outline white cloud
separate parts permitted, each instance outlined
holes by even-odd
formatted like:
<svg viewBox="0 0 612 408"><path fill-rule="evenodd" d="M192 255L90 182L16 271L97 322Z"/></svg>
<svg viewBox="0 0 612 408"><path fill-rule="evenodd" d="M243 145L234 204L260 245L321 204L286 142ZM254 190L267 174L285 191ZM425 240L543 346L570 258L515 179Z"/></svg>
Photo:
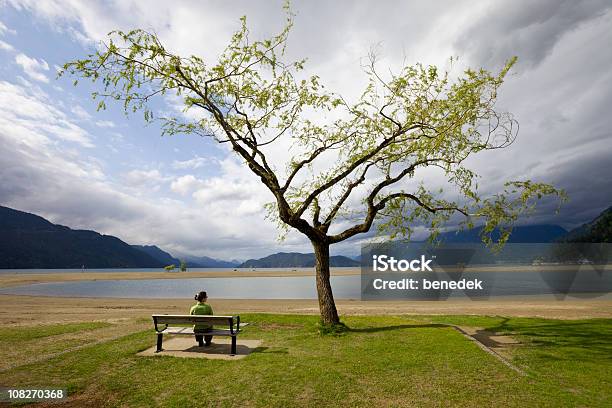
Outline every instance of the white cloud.
<svg viewBox="0 0 612 408"><path fill-rule="evenodd" d="M14 49L14 47L10 44L4 41L0 40L0 50L11 51L15 50Z"/></svg>
<svg viewBox="0 0 612 408"><path fill-rule="evenodd" d="M195 192L193 195L200 203L205 204L228 202L240 202L244 200L248 200L252 198L250 192L254 187L252 183L246 183L236 180L229 182L223 177L218 177L207 180L204 187Z"/></svg>
<svg viewBox="0 0 612 408"><path fill-rule="evenodd" d="M201 186L202 186L203 182L194 176L189 174L179 177L171 183L171 190L179 194L184 195L196 189Z"/></svg>
<svg viewBox="0 0 612 408"><path fill-rule="evenodd" d="M0 23L0 35L3 35L7 33L14 35L16 34L16 31L13 29L11 29L5 25L1 20Z"/></svg>
<svg viewBox="0 0 612 408"><path fill-rule="evenodd" d="M37 81L48 83L49 81L48 77L41 71L48 71L49 67L48 63L43 59L39 60L35 58L31 58L24 54L20 53L15 57L15 61L23 70L28 77Z"/></svg>
<svg viewBox="0 0 612 408"><path fill-rule="evenodd" d="M109 128L113 128L116 126L114 122L109 120L98 120L100 121L96 121L95 123L98 127Z"/></svg>
<svg viewBox="0 0 612 408"><path fill-rule="evenodd" d="M58 109L46 94L34 85L26 82L26 86L21 86L4 81L0 81L0 129L9 135L18 135L26 143L42 143L46 144L53 140L63 140L76 143L85 147L93 147L92 143L87 132L69 120L65 113Z"/></svg>
<svg viewBox="0 0 612 408"><path fill-rule="evenodd" d="M79 119L83 120L87 120L91 119L91 115L81 106L79 105L75 105L71 108L71 112Z"/></svg>
<svg viewBox="0 0 612 408"><path fill-rule="evenodd" d="M202 167L208 163L210 163L211 159L203 157L197 156L192 159L181 161L174 161L172 165L174 169L197 169Z"/></svg>
<svg viewBox="0 0 612 408"><path fill-rule="evenodd" d="M130 171L124 175L124 179L126 180L129 185L138 186L149 184L153 184L157 185L170 180L170 177L162 175L159 170L155 169L136 169Z"/></svg>
<svg viewBox="0 0 612 408"><path fill-rule="evenodd" d="M262 220L265 216L264 204L273 200L271 194L255 176L233 156L229 156L220 162L221 175L200 181L201 185L192 195L199 204L206 206L207 210L221 217L228 219L238 216L246 217L245 222L251 217Z"/></svg>

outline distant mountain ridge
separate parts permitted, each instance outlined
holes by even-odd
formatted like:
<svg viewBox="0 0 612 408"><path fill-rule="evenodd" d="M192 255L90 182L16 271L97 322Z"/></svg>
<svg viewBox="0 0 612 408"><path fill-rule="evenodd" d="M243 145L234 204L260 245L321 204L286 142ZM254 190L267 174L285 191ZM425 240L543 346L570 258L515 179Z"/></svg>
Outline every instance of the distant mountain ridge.
<svg viewBox="0 0 612 408"><path fill-rule="evenodd" d="M180 264L180 260L174 257L170 254L162 250L158 247L154 245L132 245L132 247L141 251L147 254L160 262L165 265L171 265L173 264L178 267Z"/></svg>
<svg viewBox="0 0 612 408"><path fill-rule="evenodd" d="M187 262L188 267L201 268L232 268L237 266L240 262L218 260L205 256L196 256L188 255L181 258Z"/></svg>
<svg viewBox="0 0 612 408"><path fill-rule="evenodd" d="M274 268L297 267L315 267L315 258L314 253L306 253L308 254L292 252L292 253L279 252L259 259L250 259L239 265L238 268ZM330 267L355 267L360 266L360 262L344 256L330 256Z"/></svg>
<svg viewBox="0 0 612 408"><path fill-rule="evenodd" d="M100 234L94 231L86 230L74 230L68 227L54 224L39 216L5 207L0 206L0 269L55 268L124 268L149 267L154 268L164 266L158 260L113 236Z"/></svg>
<svg viewBox="0 0 612 408"><path fill-rule="evenodd" d="M577 242L612 243L612 206L601 212L595 219L569 231L562 227L557 225L551 225L545 224L541 225L519 226L514 227L507 243L540 243L563 242ZM439 234L439 239L444 242L451 243L474 243L481 242L480 234L483 227L479 226L469 230L457 231L451 231ZM497 240L500 235L499 230L495 230L492 235L493 240Z"/></svg>
<svg viewBox="0 0 612 408"><path fill-rule="evenodd" d="M186 255L178 258L154 245L130 245L113 236L100 234L89 230L74 230L68 227L54 224L39 216L6 207L0 206L0 269L59 268L157 268L172 264L179 265L181 259L186 261L189 268L260 268L313 267L315 263L314 254L280 252L258 259L250 259L242 263L235 261L223 261L204 256L192 256ZM514 227L508 243L565 242L612 242L612 207L609 207L593 220L569 232L558 225L535 225ZM463 243L480 242L481 226L471 230L447 232L439 235L444 242L455 243ZM345 256L331 256L330 267L359 267L359 261ZM493 233L494 239L499 237L499 231Z"/></svg>
<svg viewBox="0 0 612 408"><path fill-rule="evenodd" d="M562 227L557 225L532 225L528 226L518 226L514 227L507 243L547 243L554 242L566 235L568 231ZM440 241L448 243L477 243L482 242L481 235L483 227L479 226L472 229L459 231L452 231L441 233L438 237ZM498 228L491 234L492 240L498 240L501 234Z"/></svg>
<svg viewBox="0 0 612 408"><path fill-rule="evenodd" d="M612 243L612 205L600 213L595 219L576 228L567 233L565 237L563 237L563 241L568 242L593 242Z"/></svg>
<svg viewBox="0 0 612 408"><path fill-rule="evenodd" d="M199 256L187 255L179 257L176 257L154 245L131 245L134 247L148 254L161 262L165 265L170 265L174 264L178 268L182 260L186 262L188 268L232 268L239 264L239 262L226 261L214 259L206 256Z"/></svg>
<svg viewBox="0 0 612 408"><path fill-rule="evenodd" d="M116 237L87 230L74 230L68 227L54 224L40 216L6 207L0 205L0 269L28 269L37 268L44 269L67 268L159 268L173 264L179 267L180 259L154 245L130 245ZM238 262L227 262L203 256L184 256L188 268L225 268L237 266Z"/></svg>

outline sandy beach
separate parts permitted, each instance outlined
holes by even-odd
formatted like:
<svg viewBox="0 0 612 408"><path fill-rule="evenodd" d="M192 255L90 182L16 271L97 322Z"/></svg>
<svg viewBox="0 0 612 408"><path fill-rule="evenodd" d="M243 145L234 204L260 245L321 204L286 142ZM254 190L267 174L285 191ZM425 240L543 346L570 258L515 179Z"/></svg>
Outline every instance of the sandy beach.
<svg viewBox="0 0 612 408"><path fill-rule="evenodd" d="M495 315L568 319L591 318L612 318L612 299L581 299L569 298L557 301L547 299L522 297L520 298L502 298L484 301L472 301L465 299L438 301L378 301L338 300L337 305L340 313L344 315L403 314L426 315ZM181 314L187 312L194 300L162 299L77 298L47 297L0 295L0 318L6 325L24 325L64 322L99 321L115 321L141 319L148 320L153 313ZM318 305L316 300L296 299L287 300L209 299L216 314L236 314L258 312L269 313L318 314Z"/></svg>

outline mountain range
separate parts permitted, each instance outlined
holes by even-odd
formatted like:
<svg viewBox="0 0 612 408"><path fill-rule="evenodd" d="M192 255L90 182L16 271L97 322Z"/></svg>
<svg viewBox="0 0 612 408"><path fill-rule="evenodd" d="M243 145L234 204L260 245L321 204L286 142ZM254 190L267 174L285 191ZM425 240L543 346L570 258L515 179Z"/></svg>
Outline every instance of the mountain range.
<svg viewBox="0 0 612 408"><path fill-rule="evenodd" d="M227 261L214 259L206 256L200 256L186 255L181 259L184 259L190 267L203 268L231 268L235 267L241 263L238 261Z"/></svg>
<svg viewBox="0 0 612 408"><path fill-rule="evenodd" d="M612 243L612 206L605 210L597 217L592 221L570 231L563 239L565 242L599 242Z"/></svg>
<svg viewBox="0 0 612 408"><path fill-rule="evenodd" d="M250 259L239 265L238 268L269 268L292 267L315 267L315 258L314 253L289 253L281 252L279 253L273 254L260 259ZM330 267L352 267L359 266L360 262L344 256L330 256Z"/></svg>
<svg viewBox="0 0 612 408"><path fill-rule="evenodd" d="M170 254L162 250L158 247L154 245L130 245L134 248L142 252L147 254L165 266L170 265L174 265L178 267L182 261L174 257Z"/></svg>
<svg viewBox="0 0 612 408"><path fill-rule="evenodd" d="M612 206L602 212L593 220L569 231L557 225L541 225L519 226L514 227L507 243L539 243L562 242L577 242L608 243L612 242ZM439 239L444 242L451 243L476 243L481 241L480 235L482 231L482 227L476 227L469 230L445 232L439 235ZM500 235L500 230L494 230L491 235L494 240L498 239Z"/></svg>
<svg viewBox="0 0 612 408"><path fill-rule="evenodd" d="M132 247L144 252L165 265L174 265L177 267L180 265L181 261L185 261L188 267L193 268L231 268L236 266L241 262L233 261L226 261L214 259L206 256L201 256L185 255L178 258L154 245L132 245Z"/></svg>
<svg viewBox="0 0 612 408"><path fill-rule="evenodd" d="M36 215L0 206L0 268L6 269L37 268L147 268L163 267L162 263L146 253L135 248L115 237L87 230L74 230L65 226L53 224L43 218Z"/></svg>
<svg viewBox="0 0 612 408"><path fill-rule="evenodd" d="M92 268L159 268L173 264L178 267L180 263L179 259L153 245L130 245L116 237L87 230L75 230L65 226L54 224L37 215L0 206L0 269L46 269L65 268L69 269ZM207 257L192 257L184 257L190 267L233 267L238 263L220 261Z"/></svg>
<svg viewBox="0 0 612 408"><path fill-rule="evenodd" d="M518 226L514 227L507 243L545 243L554 242L562 238L568 234L567 230L557 225L532 225L528 226ZM448 243L476 243L481 242L481 235L483 227L481 226L472 229L459 231L453 231L442 233L437 237L440 241ZM501 234L500 230L496 228L491 235L492 240L498 240Z"/></svg>
<svg viewBox="0 0 612 408"><path fill-rule="evenodd" d="M314 254L280 252L258 259L250 259L242 263L235 261L223 261L204 256L185 255L178 258L154 245L130 245L116 237L87 230L74 230L68 227L54 224L39 216L6 207L0 206L0 269L63 268L157 268L172 264L178 266L181 259L187 262L188 267L221 268L312 267L315 261ZM508 243L527 242L612 242L612 206L593 220L569 232L558 225L536 225L515 227ZM480 242L481 226L470 230L439 234L443 242ZM358 266L359 261L343 256L331 256L330 263L331 267ZM499 237L499 232L493 232L493 238Z"/></svg>

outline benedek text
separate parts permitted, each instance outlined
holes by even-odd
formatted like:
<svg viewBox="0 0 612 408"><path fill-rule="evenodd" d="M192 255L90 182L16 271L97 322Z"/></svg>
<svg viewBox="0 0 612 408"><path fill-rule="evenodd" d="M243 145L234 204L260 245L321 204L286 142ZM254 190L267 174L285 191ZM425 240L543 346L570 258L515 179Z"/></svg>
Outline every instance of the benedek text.
<svg viewBox="0 0 612 408"><path fill-rule="evenodd" d="M442 289L459 290L483 290L482 280L476 279L463 279L455 281L453 280L431 280L423 278L419 281L418 279L408 278L397 280L385 280L378 278L373 280L373 287L377 290L420 290Z"/></svg>

